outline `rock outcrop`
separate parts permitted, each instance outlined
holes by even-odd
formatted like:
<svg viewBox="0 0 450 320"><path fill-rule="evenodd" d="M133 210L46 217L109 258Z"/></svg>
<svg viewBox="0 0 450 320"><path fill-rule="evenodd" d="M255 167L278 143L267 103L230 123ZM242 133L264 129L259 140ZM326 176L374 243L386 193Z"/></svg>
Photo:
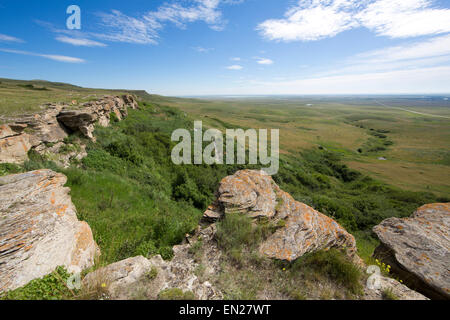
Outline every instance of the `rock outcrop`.
<svg viewBox="0 0 450 320"><path fill-rule="evenodd" d="M66 182L66 176L49 170L41 170L25 173L0 177L0 292L15 289L24 285L32 280L49 274L59 266L65 266L69 271L78 272L93 265L95 256L99 254L99 250L93 238L91 230L88 224L77 219L76 210L69 195L69 188L63 187Z"/></svg>
<svg viewBox="0 0 450 320"><path fill-rule="evenodd" d="M170 261L165 261L158 255L148 259L141 256L131 258L112 264L88 274L83 280L83 285L86 292L95 292L104 287L105 294L106 298L116 300L145 299L153 300L158 299L158 295L161 291L169 289L179 289L185 292L192 292L196 300L217 300L223 298L222 294L208 281L201 281L194 272L199 264L194 261L192 256L189 252L190 244L186 244L173 247L175 257ZM200 231L196 236L197 239L202 236L204 243L213 241L214 233L213 226ZM208 252L208 264L219 261L220 255L218 252ZM215 268L210 271L215 273Z"/></svg>
<svg viewBox="0 0 450 320"><path fill-rule="evenodd" d="M68 128L73 131L79 131L88 138L93 139L94 124L97 123L102 126L108 126L111 119L111 114L114 114L117 120L121 120L128 115L127 107L134 109L138 108L138 105L135 99L130 95L126 95L122 97L108 97L104 99L84 104L82 108L78 110L62 110L57 117L58 121Z"/></svg>
<svg viewBox="0 0 450 320"><path fill-rule="evenodd" d="M137 109L138 105L135 98L130 95L125 95L121 97L115 96L108 96L96 101L86 103L80 106L56 105L49 105L43 106L44 111L35 115L23 117L12 124L4 125L0 126L0 163L22 163L28 159L28 153L32 148L42 155L56 155L54 145L57 144L60 146L64 143L71 152L64 153L62 158L56 157L52 157L54 161L63 165L67 166L70 159L79 159L85 156L84 150L77 150L71 143L67 144L63 142L70 132L81 132L86 138L93 139L94 124L98 123L99 125L108 126L111 120L111 115L114 114L115 119L120 120L127 116L128 112L128 108Z"/></svg>
<svg viewBox="0 0 450 320"><path fill-rule="evenodd" d="M376 250L374 256L392 266L392 271L400 277L408 286L433 299L450 299L450 203L444 204L431 204L421 207L409 218L390 218L385 220L373 229L382 243Z"/></svg>
<svg viewBox="0 0 450 320"><path fill-rule="evenodd" d="M386 300L385 292L389 290L394 297L398 300L429 300L429 299L417 292L410 289L406 286L395 280L391 278L380 276L380 289L374 289L376 290L369 289L366 285L364 292L364 300Z"/></svg>
<svg viewBox="0 0 450 320"><path fill-rule="evenodd" d="M283 219L282 227L266 240L260 247L260 252L268 257L280 260L293 261L307 253L330 248L345 248L350 256L359 262L356 252L356 245L354 237L332 219L304 204L296 201L288 194L280 189L270 176L262 171L244 170L222 180L218 191L217 200L204 214L204 220L211 222L216 221L228 213L237 212L253 218L266 218L279 225Z"/></svg>

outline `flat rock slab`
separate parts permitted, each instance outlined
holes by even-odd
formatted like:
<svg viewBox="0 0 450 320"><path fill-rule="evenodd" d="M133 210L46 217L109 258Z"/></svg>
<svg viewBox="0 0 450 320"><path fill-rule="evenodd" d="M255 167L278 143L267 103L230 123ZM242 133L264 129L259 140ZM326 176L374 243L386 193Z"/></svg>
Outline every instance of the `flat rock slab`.
<svg viewBox="0 0 450 320"><path fill-rule="evenodd" d="M373 229L382 243L375 251L375 256L392 266L392 271L398 274L407 285L431 298L440 299L450 299L450 203L426 205L420 208L409 218L393 218L387 219Z"/></svg>
<svg viewBox="0 0 450 320"><path fill-rule="evenodd" d="M64 266L70 271L80 271L93 265L95 256L99 254L99 250L93 238L91 230L88 224L77 219L76 210L69 195L70 189L63 187L67 179L64 175L48 170L39 170L21 174L0 177L0 292L12 290L25 285L31 280L42 277L52 272L59 266Z"/></svg>
<svg viewBox="0 0 450 320"><path fill-rule="evenodd" d="M364 293L364 300L386 300L385 293L388 290L394 295L397 300L429 300L428 298L421 294L410 289L406 286L395 280L391 278L380 276L380 289L369 289L366 285Z"/></svg>

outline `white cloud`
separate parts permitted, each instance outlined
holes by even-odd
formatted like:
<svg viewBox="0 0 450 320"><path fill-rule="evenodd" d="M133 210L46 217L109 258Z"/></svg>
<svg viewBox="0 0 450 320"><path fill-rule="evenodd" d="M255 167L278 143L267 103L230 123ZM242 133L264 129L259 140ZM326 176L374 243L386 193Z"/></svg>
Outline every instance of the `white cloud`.
<svg viewBox="0 0 450 320"><path fill-rule="evenodd" d="M377 0L367 6L367 8L356 15L356 18L361 21L362 25L376 32L377 34L394 38L401 38L436 34L450 32L450 9L436 8L432 8L433 0Z"/></svg>
<svg viewBox="0 0 450 320"><path fill-rule="evenodd" d="M337 69L329 69L324 72L316 73L306 76L298 76L290 79L272 78L272 80L249 80L239 87L226 89L221 94L358 94L441 93L450 93L450 41L450 34L414 42L406 41L399 45L361 53L350 57L338 63Z"/></svg>
<svg viewBox="0 0 450 320"><path fill-rule="evenodd" d="M443 67L421 68L381 72L372 72L360 74L353 74L323 77L312 77L301 79L286 81L254 81L248 82L247 86L240 86L221 93L223 94L264 94L268 95L273 94L380 94L419 93L445 93L450 92L450 84L448 80L450 77L450 66L441 66Z"/></svg>
<svg viewBox="0 0 450 320"><path fill-rule="evenodd" d="M444 64L450 62L450 35L436 37L423 41L419 41L411 43L402 44L394 47L389 47L358 54L347 59L341 63L338 69L327 71L321 75L343 74L350 73L374 72L392 70L412 69L422 67L430 67Z"/></svg>
<svg viewBox="0 0 450 320"><path fill-rule="evenodd" d="M183 6L177 3L169 4L165 4L159 7L157 11L147 13L145 17L146 20L151 22L155 21L160 22L171 22L184 29L186 23L198 21L203 21L215 29L220 29L223 27L222 14L218 9L221 0L193 0L193 5L187 6Z"/></svg>
<svg viewBox="0 0 450 320"><path fill-rule="evenodd" d="M444 33L450 32L450 9L433 6L435 0L366 0L362 1L356 0L300 0L297 5L287 11L284 18L266 20L257 26L257 30L267 39L281 41L314 41L335 36L344 31L358 27L365 27L379 35L395 38L401 38Z"/></svg>
<svg viewBox="0 0 450 320"><path fill-rule="evenodd" d="M8 49L0 49L1 52L16 54L34 56L40 57L56 61L68 63L83 63L86 61L85 60L78 58L67 56L51 54L42 54L25 51Z"/></svg>
<svg viewBox="0 0 450 320"><path fill-rule="evenodd" d="M11 42L22 43L25 42L21 39L14 37L3 34L0 34L0 42Z"/></svg>
<svg viewBox="0 0 450 320"><path fill-rule="evenodd" d="M157 30L163 27L155 21L148 21L141 19L130 17L117 10L114 10L108 14L104 13L100 14L102 24L106 29L106 33L95 33L93 36L109 41L142 44L156 44L158 36Z"/></svg>
<svg viewBox="0 0 450 320"><path fill-rule="evenodd" d="M255 58L258 59L257 63L263 65L272 65L274 63L271 59L263 58Z"/></svg>
<svg viewBox="0 0 450 320"><path fill-rule="evenodd" d="M217 0L193 0L170 3L163 3L157 10L148 12L139 17L134 18L126 15L116 9L109 13L104 13L100 14L102 24L105 29L104 33L95 34L94 36L108 41L123 42L142 44L157 44L159 37L159 33L167 23L171 23L180 28L186 28L188 23L200 22L204 22L213 30L220 31L224 29L226 22L223 18L220 8L221 4L237 4L243 1Z"/></svg>
<svg viewBox="0 0 450 320"><path fill-rule="evenodd" d="M352 7L355 6L357 1L351 0L309 0L307 1L299 1L298 6L292 8L286 12L284 19L271 19L259 24L257 28L265 38L272 40L295 41L312 41L334 36L343 31L350 29L355 26L355 22L352 16Z"/></svg>
<svg viewBox="0 0 450 320"><path fill-rule="evenodd" d="M70 44L76 46L96 47L104 47L107 45L93 40L82 38L73 38L65 36L60 36L56 38L56 40L61 42Z"/></svg>
<svg viewBox="0 0 450 320"><path fill-rule="evenodd" d="M244 68L240 65L233 65L226 67L228 70L241 70Z"/></svg>
<svg viewBox="0 0 450 320"><path fill-rule="evenodd" d="M200 47L192 47L192 49L200 53L208 53L215 50L214 48L206 48L202 47L198 46Z"/></svg>
<svg viewBox="0 0 450 320"><path fill-rule="evenodd" d="M229 59L232 61L241 61L241 58L239 57L233 57Z"/></svg>
<svg viewBox="0 0 450 320"><path fill-rule="evenodd" d="M360 54L357 57L367 60L368 63L374 63L417 59L450 55L450 35L446 35L444 36L436 37L423 41L382 49Z"/></svg>

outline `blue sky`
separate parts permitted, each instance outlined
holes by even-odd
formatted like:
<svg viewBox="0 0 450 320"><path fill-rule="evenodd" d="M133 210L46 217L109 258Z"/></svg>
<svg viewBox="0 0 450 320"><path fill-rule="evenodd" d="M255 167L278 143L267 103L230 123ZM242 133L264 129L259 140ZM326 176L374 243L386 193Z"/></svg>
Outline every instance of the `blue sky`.
<svg viewBox="0 0 450 320"><path fill-rule="evenodd" d="M450 93L450 0L174 0L44 1L0 0L0 77L23 79L41 79L66 82L88 87L144 89L152 93L171 95L317 94L446 93ZM78 5L81 9L81 30L69 30L66 26L68 5Z"/></svg>

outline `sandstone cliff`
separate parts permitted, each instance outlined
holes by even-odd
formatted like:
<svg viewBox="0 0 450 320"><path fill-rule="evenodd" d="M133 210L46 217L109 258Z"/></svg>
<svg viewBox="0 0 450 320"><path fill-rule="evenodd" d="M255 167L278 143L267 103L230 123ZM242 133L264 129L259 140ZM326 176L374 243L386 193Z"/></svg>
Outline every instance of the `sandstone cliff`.
<svg viewBox="0 0 450 320"><path fill-rule="evenodd" d="M20 287L32 280L49 274L59 266L65 266L69 271L78 272L93 265L95 256L99 254L99 250L93 238L91 230L88 224L77 219L76 210L69 195L70 189L63 187L67 180L64 175L48 170L40 170L21 174L0 177L0 293Z"/></svg>
<svg viewBox="0 0 450 320"><path fill-rule="evenodd" d="M137 109L138 105L135 98L130 95L125 95L121 97L115 96L108 96L96 101L86 103L80 106L56 105L50 105L44 106L44 111L40 113L30 116L25 116L17 120L13 123L0 126L0 163L22 163L28 159L28 152L32 149L43 155L56 155L54 160L64 166L68 166L70 159L74 158L79 160L86 155L83 146L77 150L75 148L70 152L62 154L58 151L65 145L64 140L69 133L78 132L82 133L86 138L93 139L94 124L105 126L109 125L113 113L116 119L120 120L128 115L128 108ZM69 144L67 149L71 149Z"/></svg>

